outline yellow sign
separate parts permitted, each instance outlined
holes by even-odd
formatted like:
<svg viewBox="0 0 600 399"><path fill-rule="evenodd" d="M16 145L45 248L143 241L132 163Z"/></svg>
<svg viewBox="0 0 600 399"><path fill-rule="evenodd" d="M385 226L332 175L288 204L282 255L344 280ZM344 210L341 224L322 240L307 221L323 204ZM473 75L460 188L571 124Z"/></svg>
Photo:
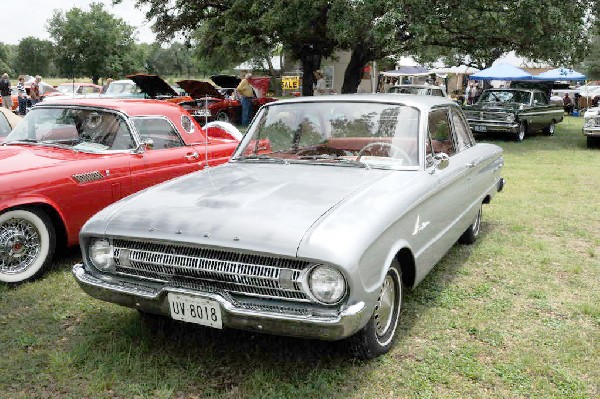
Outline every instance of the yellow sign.
<svg viewBox="0 0 600 399"><path fill-rule="evenodd" d="M282 77L282 89L285 90L289 90L298 89L299 87L300 76L286 76Z"/></svg>

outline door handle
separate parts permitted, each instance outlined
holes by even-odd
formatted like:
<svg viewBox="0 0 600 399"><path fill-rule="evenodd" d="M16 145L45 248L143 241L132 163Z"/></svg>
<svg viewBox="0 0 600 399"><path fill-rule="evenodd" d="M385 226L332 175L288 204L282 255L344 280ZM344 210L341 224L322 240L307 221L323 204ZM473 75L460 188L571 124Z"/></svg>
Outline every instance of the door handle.
<svg viewBox="0 0 600 399"><path fill-rule="evenodd" d="M192 152L194 153L189 153L185 155L185 158L190 161L199 159L199 154L196 152Z"/></svg>

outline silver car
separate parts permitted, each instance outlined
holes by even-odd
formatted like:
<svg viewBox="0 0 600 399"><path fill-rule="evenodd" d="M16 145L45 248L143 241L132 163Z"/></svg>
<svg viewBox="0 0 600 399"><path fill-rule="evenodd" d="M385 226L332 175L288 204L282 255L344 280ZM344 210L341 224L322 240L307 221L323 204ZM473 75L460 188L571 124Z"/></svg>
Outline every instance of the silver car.
<svg viewBox="0 0 600 399"><path fill-rule="evenodd" d="M347 339L349 349L359 358L371 358L389 351L396 336L405 290L416 286L456 242L473 243L480 233L482 207L504 186L502 149L494 144L476 144L461 109L452 100L431 96L375 94L309 97L273 102L261 108L229 163L182 177L142 192L106 208L89 220L79 233L84 263L75 265L72 272L82 288L92 297L176 319L219 329L228 327L278 334L332 340Z"/></svg>

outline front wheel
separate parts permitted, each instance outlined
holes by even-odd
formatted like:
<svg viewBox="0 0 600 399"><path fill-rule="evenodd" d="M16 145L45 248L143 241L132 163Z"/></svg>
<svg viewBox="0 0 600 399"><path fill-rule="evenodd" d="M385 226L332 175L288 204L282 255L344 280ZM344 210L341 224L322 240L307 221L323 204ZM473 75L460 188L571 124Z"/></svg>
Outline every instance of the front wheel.
<svg viewBox="0 0 600 399"><path fill-rule="evenodd" d="M365 326L354 335L349 338L350 348L354 356L364 360L371 359L386 353L391 349L397 335L397 329L400 317L405 287L402 282L402 278L399 264L395 261L388 271L384 279L373 314Z"/></svg>
<svg viewBox="0 0 600 399"><path fill-rule="evenodd" d="M55 231L51 221L47 214L40 210L26 209L16 209L0 214L0 281L7 283L18 283L39 276L50 263L54 254L56 243Z"/></svg>
<svg viewBox="0 0 600 399"><path fill-rule="evenodd" d="M222 111L217 113L215 120L222 122L230 122L230 120L229 116L226 112Z"/></svg>
<svg viewBox="0 0 600 399"><path fill-rule="evenodd" d="M480 206L476 217L473 222L461 236L459 239L459 243L469 245L473 244L477 239L480 233L481 226L482 206Z"/></svg>
<svg viewBox="0 0 600 399"><path fill-rule="evenodd" d="M525 137L527 128L526 123L522 121L519 125L519 130L516 136L516 141L519 142L523 141Z"/></svg>

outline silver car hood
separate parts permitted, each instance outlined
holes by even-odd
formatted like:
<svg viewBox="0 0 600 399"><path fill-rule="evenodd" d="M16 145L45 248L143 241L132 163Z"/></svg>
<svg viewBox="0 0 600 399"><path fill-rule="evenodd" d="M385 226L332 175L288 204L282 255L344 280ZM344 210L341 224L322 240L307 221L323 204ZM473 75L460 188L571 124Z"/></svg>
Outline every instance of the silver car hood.
<svg viewBox="0 0 600 399"><path fill-rule="evenodd" d="M137 237L142 239L174 241L219 247L234 247L249 251L258 250L280 254L286 256L296 256L298 247L304 235L317 220L340 202L393 172L346 167L289 164L289 165L229 163L216 168L191 174L147 190L110 206L88 222L82 233L88 234L105 233L109 236Z"/></svg>

